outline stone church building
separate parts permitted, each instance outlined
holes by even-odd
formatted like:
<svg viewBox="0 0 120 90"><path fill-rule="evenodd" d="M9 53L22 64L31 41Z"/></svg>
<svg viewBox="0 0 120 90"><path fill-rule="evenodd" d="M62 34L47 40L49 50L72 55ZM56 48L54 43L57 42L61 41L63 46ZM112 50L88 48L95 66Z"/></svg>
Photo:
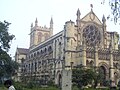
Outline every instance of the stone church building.
<svg viewBox="0 0 120 90"><path fill-rule="evenodd" d="M120 78L120 52L118 48L119 44L118 45L119 39L119 34L116 32L108 32L110 31L105 28L107 27L106 22L105 16L103 14L103 18L100 20L95 14L91 8L91 11L87 14L81 18L81 14L79 9L78 9L76 14L77 18L76 17L76 22L70 21L65 22L64 29L58 33L54 35L53 34L53 19L51 18L49 27L44 26L44 27L38 25L38 21L36 17L35 24L35 25L31 24L30 34L30 46L26 53L23 55L19 52L21 49L24 50L23 48L17 48L17 53L16 51L15 57L16 61L21 60L23 61L19 63L22 65L20 66L22 66L19 73L19 76L15 76L17 80L21 78L24 76L29 79L30 78L35 77L35 79L39 81L43 80L45 84L48 80L53 80L56 84L60 85L62 78L62 71L63 69L68 70L78 65L84 65L82 66L87 67L100 68L104 76L104 80L110 80L115 81L116 85Z"/></svg>

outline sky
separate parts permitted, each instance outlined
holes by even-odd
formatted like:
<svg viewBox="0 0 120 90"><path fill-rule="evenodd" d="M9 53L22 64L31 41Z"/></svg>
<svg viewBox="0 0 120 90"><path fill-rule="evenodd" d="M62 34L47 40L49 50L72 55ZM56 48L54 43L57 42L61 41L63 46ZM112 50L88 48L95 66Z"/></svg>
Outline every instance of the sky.
<svg viewBox="0 0 120 90"><path fill-rule="evenodd" d="M110 9L109 4L110 3L106 2L110 0L106 0L105 4L104 5L102 4L101 3L102 0L0 0L0 21L4 22L3 21L5 20L11 23L11 24L9 27L9 33L15 35L15 39L11 42L11 47L9 51L9 55L10 53L11 57L14 57L15 53L17 47L22 48L29 48L30 35L29 37L31 23L35 24L35 20L37 17L38 21L38 25L40 26L44 26L45 24L48 28L49 26L49 25L51 17L53 18L54 26L54 28L53 33L55 34L59 32L64 29L65 22L71 20L75 22L76 22L76 13L78 9L78 7L81 13L81 18L85 15L90 12L91 9L90 4L93 4L93 10L100 20L102 20L103 14L104 14L106 18L110 13ZM120 35L119 25L115 25L113 21L112 23L111 20L107 20L107 31L115 31L119 33Z"/></svg>

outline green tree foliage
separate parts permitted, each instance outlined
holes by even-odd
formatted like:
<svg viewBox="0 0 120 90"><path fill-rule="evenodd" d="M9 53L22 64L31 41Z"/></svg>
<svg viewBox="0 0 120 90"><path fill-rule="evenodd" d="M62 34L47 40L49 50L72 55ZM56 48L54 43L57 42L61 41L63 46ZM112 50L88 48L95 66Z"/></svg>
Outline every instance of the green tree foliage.
<svg viewBox="0 0 120 90"><path fill-rule="evenodd" d="M73 69L72 74L72 80L73 84L77 85L79 88L82 88L82 86L85 86L92 83L94 76L94 71L91 69L87 69L83 67L79 67L75 69Z"/></svg>
<svg viewBox="0 0 120 90"><path fill-rule="evenodd" d="M15 36L14 35L10 35L9 31L8 33L10 23L6 22L7 21L1 22L0 20L0 80L4 78L5 77L10 77L15 73L15 69L17 69L18 65L15 61L12 60L10 56L7 52L9 51L11 42Z"/></svg>
<svg viewBox="0 0 120 90"><path fill-rule="evenodd" d="M90 84L91 85L95 88L96 88L97 84L103 82L103 75L99 73L101 73L102 72L98 69L93 67L86 68L82 66L78 66L77 68L73 69L72 74L72 80L73 84L77 86L79 88L83 88L81 87L86 86Z"/></svg>
<svg viewBox="0 0 120 90"><path fill-rule="evenodd" d="M8 52L2 51L2 48L0 51L0 81L1 81L5 78L11 78L14 74L15 76L15 71L17 70L19 65L18 64L17 62L13 61L9 55L9 54L6 53Z"/></svg>
<svg viewBox="0 0 120 90"><path fill-rule="evenodd" d="M0 48L3 50L8 51L10 48L10 43L13 39L15 36L14 35L10 35L9 31L8 33L10 23L9 23L5 21L4 22L0 22Z"/></svg>
<svg viewBox="0 0 120 90"><path fill-rule="evenodd" d="M108 15L107 19L112 18L113 15L113 20L115 24L117 23L120 18L120 0L109 0L109 5L111 9L111 15ZM101 4L103 4L108 1L106 0L102 0Z"/></svg>

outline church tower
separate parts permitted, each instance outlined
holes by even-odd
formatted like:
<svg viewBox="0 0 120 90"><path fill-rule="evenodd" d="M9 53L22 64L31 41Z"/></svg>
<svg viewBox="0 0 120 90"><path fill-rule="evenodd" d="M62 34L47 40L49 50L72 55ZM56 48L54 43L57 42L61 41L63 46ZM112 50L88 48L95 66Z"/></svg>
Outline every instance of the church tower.
<svg viewBox="0 0 120 90"><path fill-rule="evenodd" d="M30 37L30 48L32 48L36 46L42 42L46 40L53 35L53 20L51 17L50 23L50 27L46 27L46 24L44 27L40 26L38 26L38 21L36 17L35 23L34 27L32 22L31 26Z"/></svg>

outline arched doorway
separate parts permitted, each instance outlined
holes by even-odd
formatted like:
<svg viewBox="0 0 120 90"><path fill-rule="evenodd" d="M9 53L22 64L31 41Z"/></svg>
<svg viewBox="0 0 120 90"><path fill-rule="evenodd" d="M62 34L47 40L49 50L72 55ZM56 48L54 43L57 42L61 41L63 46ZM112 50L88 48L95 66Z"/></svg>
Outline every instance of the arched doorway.
<svg viewBox="0 0 120 90"><path fill-rule="evenodd" d="M115 84L117 85L119 80L119 76L118 72L114 72L114 74Z"/></svg>
<svg viewBox="0 0 120 90"><path fill-rule="evenodd" d="M62 77L60 73L58 76L58 86L61 87L62 83Z"/></svg>
<svg viewBox="0 0 120 90"><path fill-rule="evenodd" d="M101 86L105 86L105 82L107 81L107 77L106 79L107 73L106 75L107 72L105 67L104 66L100 66L99 68L100 80L101 78L100 83Z"/></svg>

